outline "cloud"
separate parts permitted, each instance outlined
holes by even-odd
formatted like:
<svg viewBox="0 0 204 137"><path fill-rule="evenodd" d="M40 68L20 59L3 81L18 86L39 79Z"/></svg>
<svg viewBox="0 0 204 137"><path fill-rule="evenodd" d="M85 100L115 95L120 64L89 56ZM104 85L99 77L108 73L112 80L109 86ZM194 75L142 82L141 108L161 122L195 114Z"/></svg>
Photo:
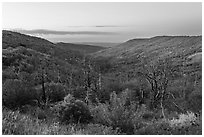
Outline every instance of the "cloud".
<svg viewBox="0 0 204 137"><path fill-rule="evenodd" d="M115 27L124 27L124 26L110 25L97 25L93 26L68 26L66 27L71 27L82 28L87 27L85 28L90 27L94 27L92 28L97 27L98 29L98 27L102 28L101 27L103 28L108 27L106 28Z"/></svg>
<svg viewBox="0 0 204 137"><path fill-rule="evenodd" d="M51 35L49 34L58 35L113 35L118 34L114 32L110 32L96 31L63 31L49 30L43 29L27 30L22 29L20 30L14 30L20 32L20 33L31 34L46 35Z"/></svg>
<svg viewBox="0 0 204 137"><path fill-rule="evenodd" d="M124 27L122 26L109 25L99 25L97 26L93 26L96 27Z"/></svg>

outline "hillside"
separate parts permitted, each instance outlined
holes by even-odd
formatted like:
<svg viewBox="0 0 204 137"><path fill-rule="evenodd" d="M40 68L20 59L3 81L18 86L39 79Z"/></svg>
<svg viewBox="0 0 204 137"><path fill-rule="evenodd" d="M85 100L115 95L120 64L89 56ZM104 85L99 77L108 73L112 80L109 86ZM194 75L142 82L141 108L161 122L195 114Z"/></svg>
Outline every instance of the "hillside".
<svg viewBox="0 0 204 137"><path fill-rule="evenodd" d="M67 79L66 75L70 75L68 74L77 72L76 77L78 77L78 73L81 73L81 68L82 70L81 63L84 55L81 52L62 47L59 47L55 44L44 39L36 37L26 35L14 32L2 30L2 54L3 82L10 79L21 79L24 73L30 77L34 78L32 75L40 74L41 69L46 69L46 75L50 79L46 82L58 82L57 77L61 76L61 81L65 84ZM34 82L32 86L40 84L39 80L38 82ZM76 79L77 83L81 80ZM58 73L58 76L55 74Z"/></svg>
<svg viewBox="0 0 204 137"><path fill-rule="evenodd" d="M84 44L96 46L107 48L113 47L118 45L122 43L117 43L103 42L81 42L78 44Z"/></svg>
<svg viewBox="0 0 204 137"><path fill-rule="evenodd" d="M197 52L201 52L202 50L202 37L200 36L158 36L153 38L145 39L136 39L130 40L115 47L110 48L96 53L95 56L109 57L113 57L118 59L129 58L133 58L141 56L147 56L151 58L152 59L157 59L158 57L177 56L181 55L185 56L186 55L190 55Z"/></svg>
<svg viewBox="0 0 204 137"><path fill-rule="evenodd" d="M44 39L37 37L32 37L34 36L25 35L20 33L4 30L2 32L2 48L5 49L9 47L11 47L15 48L19 46L25 47L26 48L30 48L41 52L50 54L52 49L56 46L52 43Z"/></svg>
<svg viewBox="0 0 204 137"><path fill-rule="evenodd" d="M57 46L63 49L66 49L81 52L79 53L86 54L93 53L99 51L106 48L103 47L90 45L80 44L67 43L59 42L61 43L56 43Z"/></svg>
<svg viewBox="0 0 204 137"><path fill-rule="evenodd" d="M161 36L148 39L138 39L130 40L117 46L110 48L104 48L87 45L64 43L55 44L44 39L9 31L3 31L2 56L2 110L3 114L2 119L2 134L45 134L49 135L68 134L117 134L121 135L146 134L176 134L202 134L202 45L201 41L202 37L181 37Z"/></svg>
<svg viewBox="0 0 204 137"><path fill-rule="evenodd" d="M102 47L93 46L78 44L66 43L59 43L55 44L45 39L37 37L27 35L15 32L4 30L2 32L2 47L3 49L12 48L24 47L26 49L31 49L37 52L38 52L52 56L63 60L69 63L74 64L75 64L81 60L84 55L85 54L92 53L100 50L101 49L105 49Z"/></svg>
<svg viewBox="0 0 204 137"><path fill-rule="evenodd" d="M158 60L159 59L169 59L174 60L175 67L178 65L182 65L183 63L188 66L193 67L197 66L197 70L201 71L202 67L201 66L202 64L201 59L197 64L191 65L188 64L191 63L197 63L195 62L190 61L191 56L195 55L193 54L198 54L198 56L202 56L202 37L200 36L158 36L153 38L145 39L136 39L130 40L117 46L94 53L91 55L95 58L101 58L99 57L109 58L112 64L114 64L115 68L114 70L127 71L133 71L137 68L141 61L144 57L146 61L150 63L150 62L154 62ZM189 69L184 68L189 71L190 71L190 67Z"/></svg>

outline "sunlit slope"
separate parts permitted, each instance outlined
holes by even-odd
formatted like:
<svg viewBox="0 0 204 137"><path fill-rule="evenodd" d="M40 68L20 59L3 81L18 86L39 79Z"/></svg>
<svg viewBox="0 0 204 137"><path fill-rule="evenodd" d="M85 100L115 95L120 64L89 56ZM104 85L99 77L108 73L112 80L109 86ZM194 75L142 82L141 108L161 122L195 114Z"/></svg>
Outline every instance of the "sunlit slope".
<svg viewBox="0 0 204 137"><path fill-rule="evenodd" d="M203 51L202 50L202 37L200 36L158 36L148 39L136 39L130 40L117 46L97 52L94 56L110 57L114 57L115 59L132 58L143 56L147 56L147 57L151 58L151 60L161 57L161 58L169 56L186 56L191 55L195 53Z"/></svg>

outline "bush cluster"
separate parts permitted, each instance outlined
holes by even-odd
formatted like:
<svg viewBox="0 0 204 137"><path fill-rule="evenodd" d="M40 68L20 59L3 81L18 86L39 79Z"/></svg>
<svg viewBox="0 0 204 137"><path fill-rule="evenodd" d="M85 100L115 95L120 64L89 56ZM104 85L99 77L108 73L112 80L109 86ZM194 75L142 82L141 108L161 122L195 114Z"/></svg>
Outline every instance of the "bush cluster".
<svg viewBox="0 0 204 137"><path fill-rule="evenodd" d="M142 135L201 135L202 133L202 124L201 120L199 116L195 116L195 114L191 112L187 112L187 114L180 114L178 119L174 119L170 120L166 119L161 119L157 121L154 121L149 124L146 126L135 131L135 134Z"/></svg>
<svg viewBox="0 0 204 137"><path fill-rule="evenodd" d="M46 91L47 97L48 98L50 103L61 101L63 100L66 95L67 87L59 83L51 83L46 87L47 93Z"/></svg>
<svg viewBox="0 0 204 137"><path fill-rule="evenodd" d="M104 126L99 124L89 124L85 125L75 124L64 125L59 123L60 122L53 121L48 124L47 121L37 119L30 116L19 113L19 111L13 111L3 109L2 130L2 134L5 135L91 135L114 135L119 134L119 132L111 127Z"/></svg>
<svg viewBox="0 0 204 137"><path fill-rule="evenodd" d="M202 92L194 92L190 94L187 101L187 109L194 112L198 112L202 110Z"/></svg>
<svg viewBox="0 0 204 137"><path fill-rule="evenodd" d="M66 123L89 123L91 121L92 117L89 109L87 105L83 101L76 99L70 94L68 94L64 99L64 100L58 103L54 106L54 110L56 111L57 115L59 118L61 122Z"/></svg>
<svg viewBox="0 0 204 137"><path fill-rule="evenodd" d="M3 88L2 92L3 92L2 96L3 100L3 105L9 108L13 109L18 108L24 105L29 104L32 102L30 101L37 99L38 94L37 93L35 89L28 86L26 84L19 80L15 79L7 79L3 84Z"/></svg>
<svg viewBox="0 0 204 137"><path fill-rule="evenodd" d="M109 103L100 103L97 105L92 107L91 111L94 118L94 122L109 126L114 127L112 128L117 129L124 133L129 134L133 134L135 129L137 129L143 127L144 125L142 117L144 114L148 112L145 106L139 107L139 105L135 102L129 102L129 96L128 91L125 91L118 95L115 92L111 93Z"/></svg>
<svg viewBox="0 0 204 137"><path fill-rule="evenodd" d="M180 114L178 119L174 119L174 117L171 121L170 119L169 122L170 126L176 128L176 127L180 128L188 126L192 126L190 125L195 124L197 118L196 117L194 113L192 112L187 112L187 114Z"/></svg>

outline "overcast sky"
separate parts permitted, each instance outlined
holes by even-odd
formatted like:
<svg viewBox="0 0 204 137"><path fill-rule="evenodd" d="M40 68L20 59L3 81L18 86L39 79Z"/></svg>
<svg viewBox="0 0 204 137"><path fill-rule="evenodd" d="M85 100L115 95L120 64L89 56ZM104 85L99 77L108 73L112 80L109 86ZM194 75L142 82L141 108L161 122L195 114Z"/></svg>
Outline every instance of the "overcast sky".
<svg viewBox="0 0 204 137"><path fill-rule="evenodd" d="M131 3L119 3L3 3L2 9L3 19L3 29L16 30L23 33L42 37L54 42L60 41L67 42L123 42L133 38L150 37L161 35L202 35L202 3L139 3L135 2Z"/></svg>

